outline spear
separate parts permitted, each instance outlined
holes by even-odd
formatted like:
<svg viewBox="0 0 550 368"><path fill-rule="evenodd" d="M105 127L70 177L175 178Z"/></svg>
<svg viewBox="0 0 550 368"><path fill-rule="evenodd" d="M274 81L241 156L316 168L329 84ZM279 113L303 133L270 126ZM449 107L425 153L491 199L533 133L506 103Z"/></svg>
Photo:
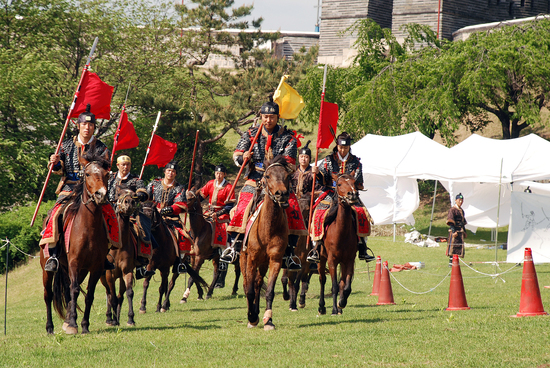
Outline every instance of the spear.
<svg viewBox="0 0 550 368"><path fill-rule="evenodd" d="M227 198L226 203L229 201L234 193L236 185L241 175L244 168L248 162L247 158L246 160L244 160L239 171L229 194ZM248 151L246 152L251 153L256 142L263 128L263 121L262 121L254 138Z"/></svg>
<svg viewBox="0 0 550 368"><path fill-rule="evenodd" d="M150 150L150 148L154 134L155 133L158 126L159 121L161 116L161 111L159 111L157 117L152 133L150 141L147 148L146 154L139 177L140 180L142 177L145 165L145 163L147 160Z"/></svg>
<svg viewBox="0 0 550 368"><path fill-rule="evenodd" d="M120 132L120 128L125 111L125 107L129 93L130 89L131 82L130 82L128 87L127 92L125 99L120 116L116 131L113 145L113 149L111 154L110 165L112 168L112 164L118 141Z"/></svg>
<svg viewBox="0 0 550 368"><path fill-rule="evenodd" d="M86 73L88 69L93 55L97 46L98 41L98 37L96 37L92 47L86 63L84 67L76 90L73 99L72 103L69 109L64 127L56 148L54 155L58 155L71 118L72 113L76 104L77 99L79 95L82 82ZM34 223L36 218L48 184L54 165L49 164L48 173L43 186L36 208L30 224L31 228Z"/></svg>
<svg viewBox="0 0 550 368"><path fill-rule="evenodd" d="M314 194L315 192L316 175L313 176L312 189L310 203L310 213L308 221L308 234L306 244L309 244L310 238L310 232L313 215ZM321 104L320 111L319 124L321 124L322 120L323 109L323 105L325 94L326 81L327 71L327 64L324 68L323 85L321 97ZM318 157L319 151L317 143L316 145L316 154L314 164L315 167L317 167ZM331 132L334 137L334 133L331 126Z"/></svg>
<svg viewBox="0 0 550 368"><path fill-rule="evenodd" d="M188 187L188 191L191 189L192 185L192 180L194 168L195 159L196 153L197 145L199 134L199 130L197 130L196 133L196 135L194 147L192 161L190 175ZM187 211L184 215L184 222L183 220L184 225L186 224L187 216Z"/></svg>

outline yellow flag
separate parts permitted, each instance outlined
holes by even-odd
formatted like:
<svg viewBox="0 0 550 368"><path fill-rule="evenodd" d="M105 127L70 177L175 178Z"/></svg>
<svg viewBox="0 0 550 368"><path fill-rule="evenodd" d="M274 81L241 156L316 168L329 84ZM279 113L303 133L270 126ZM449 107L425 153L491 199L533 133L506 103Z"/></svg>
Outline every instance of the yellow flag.
<svg viewBox="0 0 550 368"><path fill-rule="evenodd" d="M295 119L298 115L305 105L302 97L298 94L299 93L284 81L290 76L284 75L281 79L280 83L277 89L274 94L273 99L279 106L279 114L281 118L288 119Z"/></svg>

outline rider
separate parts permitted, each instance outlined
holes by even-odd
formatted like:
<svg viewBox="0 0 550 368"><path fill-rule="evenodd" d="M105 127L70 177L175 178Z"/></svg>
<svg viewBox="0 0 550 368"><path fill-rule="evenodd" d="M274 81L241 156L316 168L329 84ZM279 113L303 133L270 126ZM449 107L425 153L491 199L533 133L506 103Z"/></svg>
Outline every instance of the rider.
<svg viewBox="0 0 550 368"><path fill-rule="evenodd" d="M333 150L333 153L323 159L318 167L314 166L312 171L317 174L317 179L321 179L319 184L325 186L325 191L316 202L320 202L315 208L313 215L313 221L311 233L314 247L308 255L307 260L313 263L320 263L318 248L323 244L323 233L315 234L315 229L323 229L322 224L316 223L324 220L324 216L317 216L319 211L326 211L330 205L330 203L335 194L333 188L335 184L331 174L349 174L355 171L355 185L358 190L363 190L363 184L362 165L359 158L351 153L351 137L348 133L344 132L337 137L336 145ZM360 236L360 240L358 243L359 259L369 262L376 259L373 255L367 254L366 235ZM360 218L360 223L369 224L367 231L370 233L370 225L372 221L369 214L363 204L358 205L364 209L356 212L358 217L364 216L367 218Z"/></svg>
<svg viewBox="0 0 550 368"><path fill-rule="evenodd" d="M157 208L168 224L176 228L177 233L181 234L184 227L179 216L182 211L187 208L185 201L185 190L183 186L176 181L177 165L175 161L170 161L164 168L164 177L155 179L147 186L147 194L156 204ZM181 274L186 272L186 267L183 261L186 255L183 251L179 251L180 262L177 268L177 272Z"/></svg>
<svg viewBox="0 0 550 368"><path fill-rule="evenodd" d="M124 155L117 157L117 164L118 172L110 174L108 185L108 196L111 203L117 206L117 188L126 188L135 192L140 202L145 202L149 199L145 186L144 181L131 173L131 157ZM138 255L137 260L141 265L136 268L136 279L140 279L146 277L154 275L155 271L147 271L146 267L151 256L150 245L148 255ZM150 222L149 218L140 211L137 215L139 219L132 215L132 222L137 223L141 230L146 233L149 239L151 239L151 235Z"/></svg>
<svg viewBox="0 0 550 368"><path fill-rule="evenodd" d="M209 198L209 206L205 214L211 218L214 224L214 230L220 229L220 231L215 231L215 236L226 237L227 224L230 220L229 213L234 203L234 193L231 197L231 201L228 201L232 186L225 178L228 169L222 164L215 166L215 179L211 180L202 188L197 192L198 200L202 202L204 199ZM227 272L227 262L219 262L219 270L220 274L216 283L216 287L223 288L225 285L225 279ZM213 247L218 248L221 254L227 243L226 239L214 239L213 243Z"/></svg>
<svg viewBox="0 0 550 368"><path fill-rule="evenodd" d="M248 152L255 136L258 131L258 127L251 127L241 137L234 152L233 157L235 164L240 167L245 160L251 160L255 168L248 175L247 180L240 192L237 205L232 211L232 218L227 230L232 243L224 252L219 261L233 263L241 249L248 220L255 210L250 208L252 204L252 199L257 187L257 182L261 180L266 169L263 165L265 157L270 158L280 155L284 156L289 165L294 168L296 163L297 147L297 141L292 132L278 124L279 114L279 106L272 101L262 104L260 113L263 124L262 131L251 153ZM291 270L301 270L300 260L293 252L300 234L307 234L295 195L291 193L289 200L290 207L286 209L289 225L289 243L283 259L282 267Z"/></svg>
<svg viewBox="0 0 550 368"><path fill-rule="evenodd" d="M312 168L310 164L311 158L311 151L308 147L310 141L308 141L305 147L301 148L298 153L298 158L299 166L293 174L290 180L290 185L299 200L302 196L310 196L312 191L313 176Z"/></svg>
<svg viewBox="0 0 550 368"><path fill-rule="evenodd" d="M94 135L96 124L96 119L94 114L90 112L90 104L88 104L86 110L78 116L77 122L78 134L74 137L63 141L59 153L50 155L49 165L53 165L52 171L57 174L62 176L57 188L56 193L58 197L56 204L50 215L43 233L48 234L47 229L56 225L53 222L57 212L61 206L61 202L72 192L74 187L80 180L82 168L78 159L78 150L87 150L93 142L95 145L95 151L97 155L109 154L107 147L104 143L97 139ZM45 271L52 272L56 272L58 268L58 261L57 256L59 252L57 239L53 238L47 238L48 235L43 235L40 245L48 244L48 249L44 248L44 254L49 253L49 257L46 262L44 267ZM114 265L106 259L104 266L105 269L114 269Z"/></svg>

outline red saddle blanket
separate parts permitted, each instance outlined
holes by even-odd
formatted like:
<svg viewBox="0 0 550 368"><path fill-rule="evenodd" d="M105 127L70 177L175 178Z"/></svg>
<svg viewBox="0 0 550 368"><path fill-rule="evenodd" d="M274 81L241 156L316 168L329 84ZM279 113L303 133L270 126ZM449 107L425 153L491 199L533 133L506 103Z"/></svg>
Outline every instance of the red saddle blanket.
<svg viewBox="0 0 550 368"><path fill-rule="evenodd" d="M365 208L361 206L353 206L352 208L355 213L356 227L358 236L361 237L369 236L371 229L370 220L370 216ZM312 228L311 235L312 240L319 240L324 237L325 229L324 222L329 209L330 208L322 209L318 208L314 210L313 220L313 224Z"/></svg>
<svg viewBox="0 0 550 368"><path fill-rule="evenodd" d="M185 253L192 253L193 247L193 240L192 238L185 228L174 227L177 233L177 240L179 251Z"/></svg>
<svg viewBox="0 0 550 368"><path fill-rule="evenodd" d="M220 222L217 221L210 224L213 228L214 232L213 241L212 239L213 245L214 247L218 247L225 248L227 244L227 222Z"/></svg>

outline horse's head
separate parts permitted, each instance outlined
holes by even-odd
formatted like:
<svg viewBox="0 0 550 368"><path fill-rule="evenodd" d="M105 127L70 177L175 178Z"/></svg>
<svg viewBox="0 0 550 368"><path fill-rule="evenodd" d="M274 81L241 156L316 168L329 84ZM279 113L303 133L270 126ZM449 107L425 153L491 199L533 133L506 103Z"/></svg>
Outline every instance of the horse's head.
<svg viewBox="0 0 550 368"><path fill-rule="evenodd" d="M116 212L121 214L127 217L131 215L135 212L139 205L139 201L137 196L135 192L129 188L117 187L116 193L117 201Z"/></svg>
<svg viewBox="0 0 550 368"><path fill-rule="evenodd" d="M83 173L82 178L85 190L88 197L88 201L92 201L101 204L107 203L107 191L109 171L109 160L103 155L95 155L95 145L92 145L90 149L85 154L81 154L80 150L78 150L78 159L83 169Z"/></svg>
<svg viewBox="0 0 550 368"><path fill-rule="evenodd" d="M202 208L199 200L197 192L194 187L189 190L186 191L187 207L189 209L193 209L196 213L197 211L202 212L201 209Z"/></svg>
<svg viewBox="0 0 550 368"><path fill-rule="evenodd" d="M358 203L359 201L358 193L355 186L355 171L349 174L339 174L341 175L332 174L333 179L335 183L335 190L337 194L340 201L352 205Z"/></svg>
<svg viewBox="0 0 550 368"><path fill-rule="evenodd" d="M289 205L288 201L289 199L289 191L290 169L284 157L282 156L276 156L274 159L264 163L264 167L266 167L262 181L262 186L264 187L267 194L271 200L283 208L287 208Z"/></svg>

